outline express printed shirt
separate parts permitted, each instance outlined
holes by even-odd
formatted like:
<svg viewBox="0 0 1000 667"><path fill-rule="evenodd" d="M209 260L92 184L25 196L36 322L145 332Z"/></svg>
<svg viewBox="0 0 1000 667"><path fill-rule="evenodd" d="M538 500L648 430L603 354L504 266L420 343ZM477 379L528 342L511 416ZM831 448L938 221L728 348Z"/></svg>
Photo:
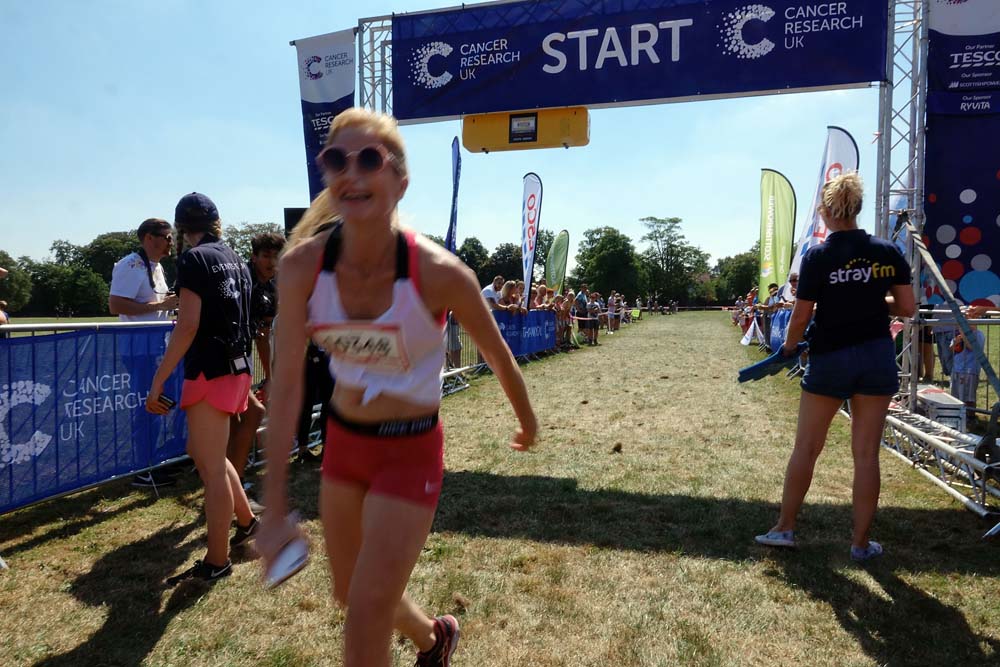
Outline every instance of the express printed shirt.
<svg viewBox="0 0 1000 667"><path fill-rule="evenodd" d="M249 363L251 336L249 321L250 312L251 277L246 264L240 260L233 250L214 236L205 235L201 243L183 254L178 260L177 287L193 291L201 298L200 321L197 333L184 358L185 379L196 379L201 372L209 379L232 373L230 361L242 355L246 363L246 372L250 372Z"/></svg>
<svg viewBox="0 0 1000 667"><path fill-rule="evenodd" d="M896 247L890 242L873 237L863 230L836 231L828 236L826 242L809 250L803 258L800 271L797 298L817 302L810 348L813 353L827 352L877 338L890 337L888 306L884 298L892 285L910 285L911 277L910 268Z"/></svg>

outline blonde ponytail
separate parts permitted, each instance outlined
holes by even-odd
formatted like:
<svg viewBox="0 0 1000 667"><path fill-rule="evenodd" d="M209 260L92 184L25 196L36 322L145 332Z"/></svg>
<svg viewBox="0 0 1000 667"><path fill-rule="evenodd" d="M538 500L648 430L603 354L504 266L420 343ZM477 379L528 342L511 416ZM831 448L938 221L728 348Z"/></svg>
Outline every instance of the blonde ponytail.
<svg viewBox="0 0 1000 667"><path fill-rule="evenodd" d="M862 208L864 191L862 180L857 172L853 171L834 177L824 185L822 193L822 206L826 208L831 218L838 220L851 220L857 217Z"/></svg>

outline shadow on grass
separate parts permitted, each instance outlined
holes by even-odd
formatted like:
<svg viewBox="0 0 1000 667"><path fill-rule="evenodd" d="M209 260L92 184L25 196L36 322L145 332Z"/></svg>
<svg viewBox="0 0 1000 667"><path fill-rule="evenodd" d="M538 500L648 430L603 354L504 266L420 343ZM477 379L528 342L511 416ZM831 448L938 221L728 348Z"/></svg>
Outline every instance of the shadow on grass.
<svg viewBox="0 0 1000 667"><path fill-rule="evenodd" d="M135 490L119 484L112 484L24 509L3 517L4 531L0 546L0 552L7 557L30 550L51 540L73 537L88 528L120 515L151 506L159 499L152 491L138 496L111 510L103 511L96 508L101 502L118 499ZM15 535L32 532L39 525L50 526L47 531L20 542L15 542Z"/></svg>
<svg viewBox="0 0 1000 667"><path fill-rule="evenodd" d="M200 520L185 525L177 526L124 546L100 558L90 570L72 582L70 592L84 604L107 609L104 625L85 642L65 653L36 662L34 667L78 667L84 665L139 665L156 645L173 617L196 602L207 586L187 581L173 589L165 605L161 604L165 578L187 561L191 550L202 545L196 541L183 541L202 525Z"/></svg>
<svg viewBox="0 0 1000 667"><path fill-rule="evenodd" d="M1000 641L975 634L960 610L947 605L901 579L895 572L992 576L1000 575L1000 562L993 547L978 540L982 527L974 516L960 509L932 510L886 507L878 511L873 534L887 546L885 559L866 568L885 593L880 596L840 572L851 566L848 555L851 521L851 505L805 504L800 520L800 549L791 553L755 545L753 535L771 526L779 513L777 503L743 499L628 493L619 491L579 489L574 479L536 476L508 477L476 472L446 473L442 501L432 530L484 537L529 539L533 541L635 551L664 552L739 562L748 560L771 561L775 567L766 573L829 604L841 625L879 665L951 664L958 659L974 660L976 665L1000 659Z"/></svg>

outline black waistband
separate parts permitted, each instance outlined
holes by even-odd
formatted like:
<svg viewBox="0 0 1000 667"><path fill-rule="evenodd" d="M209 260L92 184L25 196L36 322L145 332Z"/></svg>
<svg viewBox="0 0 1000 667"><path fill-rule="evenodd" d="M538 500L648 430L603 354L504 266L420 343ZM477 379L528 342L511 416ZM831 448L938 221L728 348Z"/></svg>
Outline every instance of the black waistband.
<svg viewBox="0 0 1000 667"><path fill-rule="evenodd" d="M331 407L330 414L330 420L347 430L362 435L380 437L403 437L419 435L430 431L436 427L439 421L439 414L408 420L398 420L368 423L355 422L345 418Z"/></svg>

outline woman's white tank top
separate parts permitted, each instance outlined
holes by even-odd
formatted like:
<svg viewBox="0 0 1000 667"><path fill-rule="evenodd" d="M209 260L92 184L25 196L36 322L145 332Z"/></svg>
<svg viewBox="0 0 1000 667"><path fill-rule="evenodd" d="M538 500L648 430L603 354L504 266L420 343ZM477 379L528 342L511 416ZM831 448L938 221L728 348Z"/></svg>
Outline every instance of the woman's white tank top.
<svg viewBox="0 0 1000 667"><path fill-rule="evenodd" d="M330 370L336 382L365 390L361 403L366 404L380 394L390 395L412 402L433 407L440 405L445 354L444 318L435 318L427 309L420 295L420 280L416 240L413 231L398 232L397 263L392 302L386 311L373 320L352 320L346 315L341 301L335 273L335 267L340 248L341 230L338 225L330 234L308 306L309 329L312 340L326 351L330 359Z"/></svg>

